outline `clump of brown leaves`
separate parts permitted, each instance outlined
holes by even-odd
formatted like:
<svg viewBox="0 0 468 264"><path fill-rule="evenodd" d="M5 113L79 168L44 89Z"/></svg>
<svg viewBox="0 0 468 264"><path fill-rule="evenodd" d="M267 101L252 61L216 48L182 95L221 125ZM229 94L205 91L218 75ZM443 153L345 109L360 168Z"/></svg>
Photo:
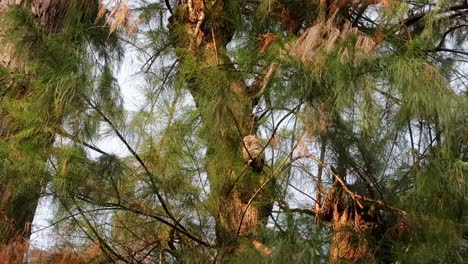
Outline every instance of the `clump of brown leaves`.
<svg viewBox="0 0 468 264"><path fill-rule="evenodd" d="M118 27L121 27L127 31L127 33L131 35L137 33L137 27L138 19L135 19L132 15L131 9L128 4L128 0L113 0L107 1L107 4L100 0L100 6L96 21L102 18L107 14L105 23L110 26L109 34L113 33Z"/></svg>
<svg viewBox="0 0 468 264"><path fill-rule="evenodd" d="M52 251L36 249L30 250L30 244L22 236L18 236L17 238L10 241L6 244L0 246L0 264L20 264L24 263L51 264L86 264L98 260L101 256L101 250L98 244L94 243L88 246L86 250L77 252L67 249L56 251Z"/></svg>
<svg viewBox="0 0 468 264"><path fill-rule="evenodd" d="M17 264L24 263L24 259L29 248L29 243L25 242L23 239L19 238L5 245L0 245L0 264Z"/></svg>
<svg viewBox="0 0 468 264"><path fill-rule="evenodd" d="M93 243L85 250L80 252L76 252L68 249L57 251L50 251L38 250L36 249L29 252L28 260L32 263L41 263L70 264L85 264L89 263L98 262L100 258L102 253L98 244Z"/></svg>
<svg viewBox="0 0 468 264"><path fill-rule="evenodd" d="M350 22L345 23L342 28L338 28L333 25L333 18L328 21L319 23L312 26L304 32L304 33L294 44L293 49L293 53L304 62L311 62L315 61L317 53L320 51L330 52L334 48L337 41L342 41L347 39L352 35L356 36L355 47L355 54L354 58L358 60L363 57L368 56L376 47L375 41L370 37L361 32L356 28L352 27ZM346 47L339 50L343 60L349 59L349 52Z"/></svg>

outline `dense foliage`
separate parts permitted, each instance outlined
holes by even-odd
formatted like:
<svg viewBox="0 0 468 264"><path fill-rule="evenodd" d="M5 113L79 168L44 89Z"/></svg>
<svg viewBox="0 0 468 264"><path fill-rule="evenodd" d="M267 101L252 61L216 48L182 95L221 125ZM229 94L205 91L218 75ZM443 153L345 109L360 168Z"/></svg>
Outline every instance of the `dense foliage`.
<svg viewBox="0 0 468 264"><path fill-rule="evenodd" d="M467 108L468 82L467 61L468 5L466 1L329 1L243 0L181 1L109 1L108 6L90 1L70 1L55 25L24 6L12 6L0 13L8 23L7 35L21 66L11 67L0 64L0 157L0 216L16 217L4 212L36 209L38 194L52 198L56 214L53 227L62 235L56 246L77 251L94 244L101 249L94 262L166 263L351 263L463 263L468 256L467 176L468 146ZM123 41L141 59L142 93L145 99L136 111L124 111L113 67L121 62ZM126 154L108 153L93 143L110 136L121 142ZM24 198L26 193L35 197L20 201L12 208L13 201Z"/></svg>

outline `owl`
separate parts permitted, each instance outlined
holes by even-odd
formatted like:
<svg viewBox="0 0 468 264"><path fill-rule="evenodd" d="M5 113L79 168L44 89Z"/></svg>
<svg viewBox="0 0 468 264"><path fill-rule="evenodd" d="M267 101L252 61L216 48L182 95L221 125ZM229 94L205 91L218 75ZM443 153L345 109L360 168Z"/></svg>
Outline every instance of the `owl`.
<svg viewBox="0 0 468 264"><path fill-rule="evenodd" d="M263 146L261 144L259 138L254 135L248 135L243 138L243 158L246 163L252 168L254 172L258 173L262 172L265 161L264 150Z"/></svg>

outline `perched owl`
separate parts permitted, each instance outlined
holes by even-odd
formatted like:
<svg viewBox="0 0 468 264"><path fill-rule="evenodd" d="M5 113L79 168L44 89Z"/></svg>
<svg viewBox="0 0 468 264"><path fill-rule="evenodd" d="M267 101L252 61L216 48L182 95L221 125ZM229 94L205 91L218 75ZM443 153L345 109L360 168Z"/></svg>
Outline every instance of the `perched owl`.
<svg viewBox="0 0 468 264"><path fill-rule="evenodd" d="M264 165L265 159L263 146L261 144L259 138L254 135L248 135L243 138L243 158L246 163L249 164L256 173L261 173Z"/></svg>

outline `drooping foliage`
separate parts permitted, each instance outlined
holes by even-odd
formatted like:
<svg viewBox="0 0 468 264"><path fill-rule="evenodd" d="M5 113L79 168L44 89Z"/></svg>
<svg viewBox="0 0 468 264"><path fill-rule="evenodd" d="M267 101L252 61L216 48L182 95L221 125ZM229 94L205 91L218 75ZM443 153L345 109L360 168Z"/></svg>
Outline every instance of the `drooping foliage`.
<svg viewBox="0 0 468 264"><path fill-rule="evenodd" d="M70 137L76 140L89 139L98 133L99 120L87 104L85 100L96 100L112 102L101 107L107 111L120 111L121 107L116 81L112 76L112 69L122 56L122 50L116 37L108 37L108 29L101 23L95 24L98 3L91 1L70 1L57 6L50 7L44 11L38 3L10 6L1 11L1 19L4 24L1 31L3 54L11 62L7 64L0 64L1 72L0 78L1 102L0 117L2 121L2 128L0 133L2 164L0 168L0 192L2 199L1 211L5 222L1 221L2 231L2 243L6 242L17 234L29 237L30 228L23 225L30 225L41 193L51 180L50 167L48 163L58 149L53 144L58 136ZM42 13L30 13L35 8ZM57 12L53 13L54 7Z"/></svg>
<svg viewBox="0 0 468 264"><path fill-rule="evenodd" d="M77 248L92 242L102 249L102 261L189 263L283 263L291 260L298 263L464 263L467 249L467 128L466 27L468 7L465 1L260 1L111 1L99 9L107 15L110 29L86 23L77 25L73 15L58 33L48 34L21 7L11 13L17 23L10 41L35 52L25 56L27 71L2 69L1 73L15 78L14 85L27 84L26 94L20 98L14 93L2 100L2 106L19 128L14 141L4 140L5 174L21 169L43 171L57 211L56 231L69 230L58 243ZM142 58L140 75L144 77L139 93L144 99L136 111L123 113L111 65L118 62L119 49L113 31L118 27L134 30L133 22L138 22L139 33L125 38L138 58ZM126 155L107 153L90 142L110 134L123 145ZM46 142L45 136L56 143L46 148L33 144ZM254 139L255 147L249 150L250 140Z"/></svg>

